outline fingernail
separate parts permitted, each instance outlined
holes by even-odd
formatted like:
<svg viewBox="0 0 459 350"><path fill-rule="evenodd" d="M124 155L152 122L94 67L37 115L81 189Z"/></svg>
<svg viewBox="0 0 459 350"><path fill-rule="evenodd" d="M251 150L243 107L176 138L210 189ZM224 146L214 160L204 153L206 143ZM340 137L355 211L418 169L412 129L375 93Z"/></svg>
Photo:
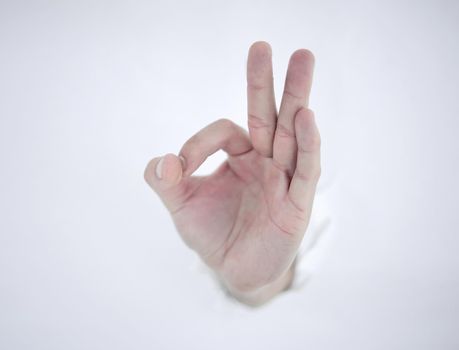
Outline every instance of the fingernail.
<svg viewBox="0 0 459 350"><path fill-rule="evenodd" d="M158 162L156 166L155 172L158 179L162 179L162 169L164 158L163 156Z"/></svg>

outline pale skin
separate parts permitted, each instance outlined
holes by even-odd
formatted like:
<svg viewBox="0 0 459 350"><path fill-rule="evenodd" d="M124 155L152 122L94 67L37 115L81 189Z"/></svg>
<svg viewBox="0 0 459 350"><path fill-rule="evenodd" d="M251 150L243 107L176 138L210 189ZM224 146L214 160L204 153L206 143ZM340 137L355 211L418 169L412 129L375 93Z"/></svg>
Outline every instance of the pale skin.
<svg viewBox="0 0 459 350"><path fill-rule="evenodd" d="M265 42L255 42L249 49L247 64L248 132L228 119L220 119L205 127L185 142L178 155L170 154L152 159L145 169L145 180L159 196L169 211L177 229L186 244L197 253L215 273L233 296L247 305L257 306L265 303L290 286L293 276L293 264L310 219L317 184L321 173L320 158L320 137L313 113L308 107L313 72L314 58L310 51L303 49L295 51L290 58L281 103L278 112L274 94L271 46ZM192 176L207 157L221 149L228 154L226 161L214 172L208 176Z"/></svg>

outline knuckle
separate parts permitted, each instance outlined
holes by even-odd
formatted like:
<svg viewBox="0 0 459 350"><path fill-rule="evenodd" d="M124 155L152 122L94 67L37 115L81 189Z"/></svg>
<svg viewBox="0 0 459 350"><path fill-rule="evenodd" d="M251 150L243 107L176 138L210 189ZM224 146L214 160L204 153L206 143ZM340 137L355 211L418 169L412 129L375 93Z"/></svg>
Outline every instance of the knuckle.
<svg viewBox="0 0 459 350"><path fill-rule="evenodd" d="M316 150L320 148L321 144L321 138L319 134L318 133L314 133L307 138L306 143L308 147L312 150Z"/></svg>
<svg viewBox="0 0 459 350"><path fill-rule="evenodd" d="M255 142L254 141L254 146L259 154L264 157L269 158L271 158L273 154L272 145L270 144L259 142L255 144Z"/></svg>
<svg viewBox="0 0 459 350"><path fill-rule="evenodd" d="M273 125L263 118L259 116L252 114L248 114L248 126L253 129L272 128Z"/></svg>
<svg viewBox="0 0 459 350"><path fill-rule="evenodd" d="M311 137L313 146L317 148L317 149L321 147L321 143L322 143L321 137L319 133L315 133L313 137L312 138Z"/></svg>
<svg viewBox="0 0 459 350"><path fill-rule="evenodd" d="M321 176L322 170L320 165L317 166L312 168L311 169L311 174L310 176L312 181L317 182Z"/></svg>
<svg viewBox="0 0 459 350"><path fill-rule="evenodd" d="M295 136L295 135L294 131L288 128L282 124L280 123L277 124L276 132L276 136L283 138L294 138Z"/></svg>
<svg viewBox="0 0 459 350"><path fill-rule="evenodd" d="M305 152L303 153L318 151L320 150L322 141L320 136L318 133L314 133L305 139L298 147L300 152Z"/></svg>
<svg viewBox="0 0 459 350"><path fill-rule="evenodd" d="M230 120L226 118L219 118L215 123L215 124L224 129L230 129L234 128L235 124Z"/></svg>
<svg viewBox="0 0 459 350"><path fill-rule="evenodd" d="M322 171L320 165L318 166L314 166L310 168L306 171L297 171L296 176L301 180L305 182L316 182L319 180Z"/></svg>

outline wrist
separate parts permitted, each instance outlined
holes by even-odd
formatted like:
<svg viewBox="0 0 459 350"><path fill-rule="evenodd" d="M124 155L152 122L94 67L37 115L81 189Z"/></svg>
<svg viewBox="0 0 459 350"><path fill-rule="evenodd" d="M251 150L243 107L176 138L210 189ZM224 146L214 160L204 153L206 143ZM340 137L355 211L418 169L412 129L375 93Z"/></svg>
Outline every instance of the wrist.
<svg viewBox="0 0 459 350"><path fill-rule="evenodd" d="M275 280L265 285L255 289L249 290L242 290L228 283L222 282L230 295L237 300L249 306L255 307L263 305L282 292L289 289L294 279L295 272L296 258L286 271L279 277Z"/></svg>

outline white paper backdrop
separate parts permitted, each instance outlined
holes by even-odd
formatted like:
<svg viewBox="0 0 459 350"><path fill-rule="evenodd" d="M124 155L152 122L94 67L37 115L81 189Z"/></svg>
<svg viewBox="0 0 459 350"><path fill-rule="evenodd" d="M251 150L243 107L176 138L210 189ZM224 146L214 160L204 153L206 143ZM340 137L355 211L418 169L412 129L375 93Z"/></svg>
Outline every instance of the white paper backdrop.
<svg viewBox="0 0 459 350"><path fill-rule="evenodd" d="M0 1L0 349L455 349L459 347L458 165L459 7L456 1L93 1ZM143 170L150 157L178 151L184 141L196 131L217 118L226 117L246 126L245 66L248 47L255 40L266 40L272 44L277 96L281 93L289 55L297 48L307 47L316 54L316 73L310 107L315 110L323 141L323 175L319 189L330 213L329 244L303 289L283 295L266 307L253 311L227 303L211 279L196 269L196 256L183 245L160 201L143 182ZM225 156L217 153L199 172L208 174Z"/></svg>

